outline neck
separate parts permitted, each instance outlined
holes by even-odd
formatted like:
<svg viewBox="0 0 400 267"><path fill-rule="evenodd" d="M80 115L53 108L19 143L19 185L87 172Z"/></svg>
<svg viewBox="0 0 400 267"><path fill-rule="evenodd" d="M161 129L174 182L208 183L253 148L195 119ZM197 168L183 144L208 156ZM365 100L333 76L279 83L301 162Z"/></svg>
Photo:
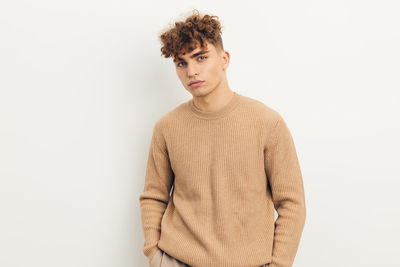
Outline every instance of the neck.
<svg viewBox="0 0 400 267"><path fill-rule="evenodd" d="M230 102L232 98L234 93L229 87L225 79L213 90L207 94L206 95L198 96L194 96L193 99L193 104L199 109L205 111L215 111L220 109Z"/></svg>

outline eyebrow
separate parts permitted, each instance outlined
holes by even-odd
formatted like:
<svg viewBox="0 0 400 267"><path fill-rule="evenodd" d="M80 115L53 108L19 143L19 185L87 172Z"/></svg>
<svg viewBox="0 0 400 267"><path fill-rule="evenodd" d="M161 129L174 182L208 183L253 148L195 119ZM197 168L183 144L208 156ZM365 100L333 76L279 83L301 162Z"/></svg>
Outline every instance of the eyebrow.
<svg viewBox="0 0 400 267"><path fill-rule="evenodd" d="M192 58L193 58L199 55L201 55L209 52L209 50L205 50L207 51L201 51L194 54L189 57ZM184 61L184 59L179 57L177 58L176 58L172 61L175 62L180 61Z"/></svg>

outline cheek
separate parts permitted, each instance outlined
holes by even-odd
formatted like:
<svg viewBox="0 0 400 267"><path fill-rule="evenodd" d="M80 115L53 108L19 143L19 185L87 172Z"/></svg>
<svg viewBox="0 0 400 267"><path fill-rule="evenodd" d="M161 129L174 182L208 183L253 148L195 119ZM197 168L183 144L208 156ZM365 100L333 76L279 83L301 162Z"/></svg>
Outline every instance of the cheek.
<svg viewBox="0 0 400 267"><path fill-rule="evenodd" d="M220 80L222 73L222 68L219 66L214 66L212 69L212 74L211 72L213 80Z"/></svg>
<svg viewBox="0 0 400 267"><path fill-rule="evenodd" d="M213 64L208 67L208 71L211 75L212 73L212 77L216 78L221 71L222 68L217 64Z"/></svg>
<svg viewBox="0 0 400 267"><path fill-rule="evenodd" d="M183 82L185 78L184 79L184 75L183 72L179 71L176 72L176 73L180 80Z"/></svg>

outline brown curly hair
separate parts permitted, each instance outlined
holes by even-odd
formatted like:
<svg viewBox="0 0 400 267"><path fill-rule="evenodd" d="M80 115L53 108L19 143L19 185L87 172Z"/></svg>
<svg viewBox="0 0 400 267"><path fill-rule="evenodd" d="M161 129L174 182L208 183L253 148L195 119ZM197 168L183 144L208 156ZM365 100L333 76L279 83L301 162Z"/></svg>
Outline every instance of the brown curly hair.
<svg viewBox="0 0 400 267"><path fill-rule="evenodd" d="M216 47L217 51L221 51L224 50L222 39L221 37L222 33L222 25L218 20L218 16L210 15L201 15L197 9L194 9L192 15L188 17L183 21L176 21L173 27L166 30L159 35L159 39L163 45L161 48L161 55L167 58L172 56L175 60L180 53L189 53L199 46L203 49L207 48L206 40L211 43Z"/></svg>

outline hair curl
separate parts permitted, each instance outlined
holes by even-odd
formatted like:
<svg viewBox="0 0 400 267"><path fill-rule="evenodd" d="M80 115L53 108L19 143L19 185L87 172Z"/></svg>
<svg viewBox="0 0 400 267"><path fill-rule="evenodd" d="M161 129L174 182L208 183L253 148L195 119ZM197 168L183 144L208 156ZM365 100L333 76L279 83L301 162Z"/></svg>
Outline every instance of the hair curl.
<svg viewBox="0 0 400 267"><path fill-rule="evenodd" d="M207 41L213 44L219 52L220 51L224 50L223 44L221 36L222 34L221 30L222 26L218 20L218 16L210 15L201 15L197 9L193 9L193 14L182 21L176 21L173 27L166 30L159 35L159 39L162 45L160 54L166 58L170 57L177 58L180 53L189 53L199 46L203 49L207 49Z"/></svg>

